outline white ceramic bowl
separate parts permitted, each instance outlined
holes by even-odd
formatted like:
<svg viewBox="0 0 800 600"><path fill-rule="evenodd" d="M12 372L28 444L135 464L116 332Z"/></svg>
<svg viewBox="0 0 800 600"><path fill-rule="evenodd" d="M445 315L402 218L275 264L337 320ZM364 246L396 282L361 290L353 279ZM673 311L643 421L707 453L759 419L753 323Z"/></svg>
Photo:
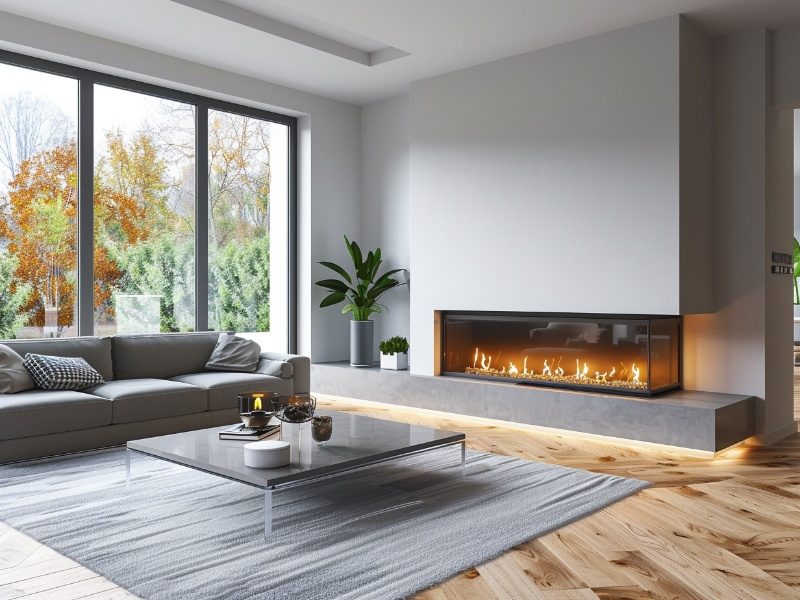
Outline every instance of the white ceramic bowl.
<svg viewBox="0 0 800 600"><path fill-rule="evenodd" d="M245 466L256 468L275 468L285 466L290 463L290 446L289 442L273 440L262 440L249 443L244 446L244 462Z"/></svg>

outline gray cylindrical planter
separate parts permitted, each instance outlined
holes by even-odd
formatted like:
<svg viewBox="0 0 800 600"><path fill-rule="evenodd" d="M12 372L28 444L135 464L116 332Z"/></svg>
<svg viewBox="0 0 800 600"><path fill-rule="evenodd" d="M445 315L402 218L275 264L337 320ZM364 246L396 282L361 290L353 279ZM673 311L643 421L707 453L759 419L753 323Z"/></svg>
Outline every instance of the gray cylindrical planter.
<svg viewBox="0 0 800 600"><path fill-rule="evenodd" d="M360 367L366 367L372 365L374 354L374 321L361 321L351 320L350 325L350 362L351 366Z"/></svg>

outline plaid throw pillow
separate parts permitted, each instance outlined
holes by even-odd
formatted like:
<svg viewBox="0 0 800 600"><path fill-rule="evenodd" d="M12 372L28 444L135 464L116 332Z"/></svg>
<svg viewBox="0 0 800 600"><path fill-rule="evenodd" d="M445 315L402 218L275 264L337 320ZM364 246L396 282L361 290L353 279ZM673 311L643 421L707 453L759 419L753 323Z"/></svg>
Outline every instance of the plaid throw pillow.
<svg viewBox="0 0 800 600"><path fill-rule="evenodd" d="M103 377L82 358L72 358L42 355L27 353L24 360L24 366L30 373L39 388L46 390L79 390L95 386L105 382Z"/></svg>

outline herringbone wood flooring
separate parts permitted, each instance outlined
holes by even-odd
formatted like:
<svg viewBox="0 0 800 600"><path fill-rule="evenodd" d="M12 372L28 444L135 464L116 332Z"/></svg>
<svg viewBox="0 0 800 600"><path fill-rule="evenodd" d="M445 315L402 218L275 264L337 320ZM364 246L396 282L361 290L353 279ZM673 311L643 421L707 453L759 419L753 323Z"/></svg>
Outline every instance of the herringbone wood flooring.
<svg viewBox="0 0 800 600"><path fill-rule="evenodd" d="M470 448L648 480L653 487L576 523L513 549L487 564L479 565L415 597L420 600L537 599L557 600L612 599L737 599L800 598L800 434L767 448L739 447L713 459L682 456L659 450L641 449L482 423L477 421L386 406L321 398L320 407L357 412L372 416L466 431ZM0 598L112 599L132 596L108 581L0 523Z"/></svg>

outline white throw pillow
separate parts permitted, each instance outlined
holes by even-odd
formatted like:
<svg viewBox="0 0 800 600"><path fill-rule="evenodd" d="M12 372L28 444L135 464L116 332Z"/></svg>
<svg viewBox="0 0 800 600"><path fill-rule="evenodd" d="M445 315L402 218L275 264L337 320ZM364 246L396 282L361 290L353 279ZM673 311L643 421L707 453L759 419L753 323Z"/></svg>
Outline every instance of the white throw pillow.
<svg viewBox="0 0 800 600"><path fill-rule="evenodd" d="M6 345L0 343L0 394L11 394L36 388L36 384L30 374L24 366L24 361L22 356Z"/></svg>

